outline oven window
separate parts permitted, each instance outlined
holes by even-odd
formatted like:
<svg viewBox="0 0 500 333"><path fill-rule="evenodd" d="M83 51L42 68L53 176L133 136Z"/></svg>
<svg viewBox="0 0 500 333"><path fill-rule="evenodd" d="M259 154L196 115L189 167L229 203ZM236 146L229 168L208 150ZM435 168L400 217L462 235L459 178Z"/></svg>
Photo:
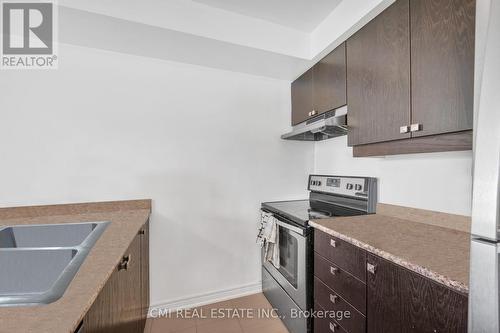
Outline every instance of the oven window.
<svg viewBox="0 0 500 333"><path fill-rule="evenodd" d="M290 234L285 228L279 228L279 247L280 267L279 272L297 289L298 265L298 244L297 239Z"/></svg>

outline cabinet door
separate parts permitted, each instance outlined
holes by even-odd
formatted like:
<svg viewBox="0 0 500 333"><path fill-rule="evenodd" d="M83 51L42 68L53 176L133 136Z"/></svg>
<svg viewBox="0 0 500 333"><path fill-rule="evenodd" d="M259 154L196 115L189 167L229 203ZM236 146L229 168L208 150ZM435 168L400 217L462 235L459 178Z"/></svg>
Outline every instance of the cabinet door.
<svg viewBox="0 0 500 333"><path fill-rule="evenodd" d="M142 289L141 280L142 277L141 272L141 247L143 235L137 235L125 253L122 260L115 269L84 318L83 323L84 333L142 333L144 329Z"/></svg>
<svg viewBox="0 0 500 333"><path fill-rule="evenodd" d="M378 333L382 332L391 333L396 333L401 332L401 317L400 313L401 301L401 286L399 280L399 275L400 271L398 267L390 262L376 256L370 254L367 261L368 265L372 265L367 275L367 333Z"/></svg>
<svg viewBox="0 0 500 333"><path fill-rule="evenodd" d="M409 125L410 121L410 46L409 23L409 0L398 0L378 16L366 25L347 41L347 80L348 124L349 128L348 137L349 146L409 138L410 134L400 132L400 127Z"/></svg>
<svg viewBox="0 0 500 333"><path fill-rule="evenodd" d="M293 82L291 86L292 112L292 125L298 124L306 120L310 117L309 113L313 111L312 92L312 83L313 71L314 70L310 69Z"/></svg>
<svg viewBox="0 0 500 333"><path fill-rule="evenodd" d="M117 301L119 290L119 275L118 268L115 269L98 296L85 316L83 320L83 332L88 333L120 333L119 322L120 324L120 306Z"/></svg>
<svg viewBox="0 0 500 333"><path fill-rule="evenodd" d="M472 129L473 119L475 16L475 0L411 0L411 52L412 98L412 124L421 124L421 130L412 133L413 136L421 136L466 130Z"/></svg>
<svg viewBox="0 0 500 333"><path fill-rule="evenodd" d="M117 301L120 306L120 332L125 333L133 333L142 332L143 327L141 327L142 321L142 311L141 268L141 235L138 234L125 253L123 261L124 263L119 271L118 288L118 294L119 296Z"/></svg>
<svg viewBox="0 0 500 333"><path fill-rule="evenodd" d="M149 220L141 230L141 288L141 300L142 316L142 320L141 327L144 328L146 323L147 316L149 308L150 299L149 282Z"/></svg>
<svg viewBox="0 0 500 333"><path fill-rule="evenodd" d="M313 109L319 114L338 108L346 104L346 54L345 43L343 43L313 66Z"/></svg>
<svg viewBox="0 0 500 333"><path fill-rule="evenodd" d="M434 332L463 333L467 332L467 297L451 290L428 279L405 269L401 269L402 301L402 314L403 332L412 332L416 333L425 332Z"/></svg>

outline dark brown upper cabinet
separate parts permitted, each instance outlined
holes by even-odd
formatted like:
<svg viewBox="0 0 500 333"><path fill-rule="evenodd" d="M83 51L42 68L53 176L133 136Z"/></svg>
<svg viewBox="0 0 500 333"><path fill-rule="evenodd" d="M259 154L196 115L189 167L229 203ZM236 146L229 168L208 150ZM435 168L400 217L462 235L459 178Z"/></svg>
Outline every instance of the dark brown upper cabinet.
<svg viewBox="0 0 500 333"><path fill-rule="evenodd" d="M410 133L400 133L400 127L409 124L410 120L410 42L409 19L409 0L399 0L367 24L347 41L347 67L348 119L348 142L350 146L393 140L409 138Z"/></svg>
<svg viewBox="0 0 500 333"><path fill-rule="evenodd" d="M344 106L347 102L346 89L346 50L345 43L342 44L318 62L313 68L313 109L319 114Z"/></svg>
<svg viewBox="0 0 500 333"><path fill-rule="evenodd" d="M291 88L292 112L292 125L298 124L310 118L310 114L312 110L313 101L312 100L312 86L313 70L309 69L292 83Z"/></svg>
<svg viewBox="0 0 500 333"><path fill-rule="evenodd" d="M474 56L475 32L475 0L412 0L410 4L411 22L411 64L412 86L412 118L411 122L415 127L414 137L468 130L473 128Z"/></svg>
<svg viewBox="0 0 500 333"><path fill-rule="evenodd" d="M475 0L398 0L365 26L347 41L348 123L349 127L348 142L353 148L354 156L368 156L472 149L474 64Z"/></svg>
<svg viewBox="0 0 500 333"><path fill-rule="evenodd" d="M318 115L340 107L346 105L347 101L346 92L346 50L345 43L343 43L326 56L292 83L291 89L292 105L292 125L296 125Z"/></svg>

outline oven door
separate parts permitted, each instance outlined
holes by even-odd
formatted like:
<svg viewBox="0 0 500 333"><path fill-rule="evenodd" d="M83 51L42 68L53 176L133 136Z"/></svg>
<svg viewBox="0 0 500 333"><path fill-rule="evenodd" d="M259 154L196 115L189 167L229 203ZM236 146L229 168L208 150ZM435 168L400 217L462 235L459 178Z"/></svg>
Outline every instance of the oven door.
<svg viewBox="0 0 500 333"><path fill-rule="evenodd" d="M302 310L307 310L307 286L306 281L307 273L306 269L307 247L306 249L308 238L304 234L304 229L293 225L281 217L274 215L278 221L280 269L276 268L273 264L265 259L262 251L262 258L263 266Z"/></svg>

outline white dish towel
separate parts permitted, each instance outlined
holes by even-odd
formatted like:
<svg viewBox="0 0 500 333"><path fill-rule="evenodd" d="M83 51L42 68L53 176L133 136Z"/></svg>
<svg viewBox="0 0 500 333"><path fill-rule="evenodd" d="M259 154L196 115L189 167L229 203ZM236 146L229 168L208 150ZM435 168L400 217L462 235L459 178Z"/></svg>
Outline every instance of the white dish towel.
<svg viewBox="0 0 500 333"><path fill-rule="evenodd" d="M262 247L264 247L264 260L270 261L276 268L280 269L279 250L279 227L276 219L273 214L261 211L261 223L258 236L257 237L257 243Z"/></svg>

